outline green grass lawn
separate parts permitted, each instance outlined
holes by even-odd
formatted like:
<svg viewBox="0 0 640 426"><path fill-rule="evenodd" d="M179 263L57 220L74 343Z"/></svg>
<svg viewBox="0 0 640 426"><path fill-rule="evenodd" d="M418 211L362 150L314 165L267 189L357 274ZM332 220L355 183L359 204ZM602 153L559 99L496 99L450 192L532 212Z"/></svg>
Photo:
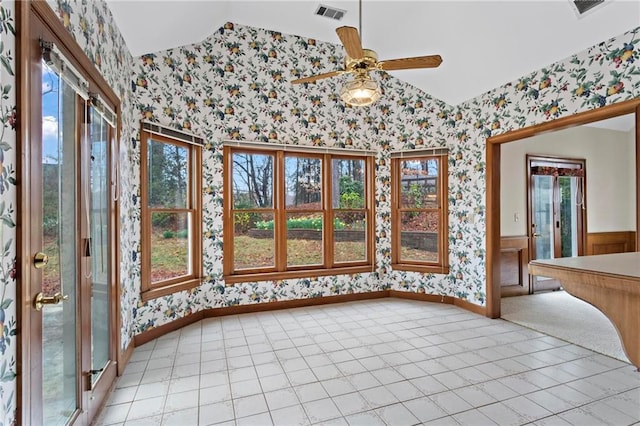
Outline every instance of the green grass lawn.
<svg viewBox="0 0 640 426"><path fill-rule="evenodd" d="M430 252L422 250L409 248L407 247L401 247L401 259L409 261L438 262L438 256L437 252Z"/></svg>
<svg viewBox="0 0 640 426"><path fill-rule="evenodd" d="M187 265L188 267L188 239L179 237L165 238L162 232L153 232L151 239L152 252L151 255L151 278L152 282L156 282L167 279L188 274Z"/></svg>
<svg viewBox="0 0 640 426"><path fill-rule="evenodd" d="M161 233L155 233L152 237L152 245L154 249L152 255L152 281L156 281L186 274L187 256L187 239L175 237L171 238L164 238ZM275 255L272 239L250 237L246 235L236 235L234 241L234 249L235 269L269 267L274 265ZM322 241L298 239L289 239L287 249L289 266L316 265L322 263ZM364 242L336 242L334 255L337 262L364 261L366 248ZM402 247L402 258L432 262L437 261L437 253L426 252L422 250L413 249Z"/></svg>
<svg viewBox="0 0 640 426"><path fill-rule="evenodd" d="M274 253L273 240L269 239L254 238L242 235L236 235L234 241L235 245L234 250L235 269L266 267L273 266L275 257ZM315 265L322 262L322 241L315 240L291 239L287 243L288 262L289 266L302 265ZM361 242L337 242L335 248L335 261L342 262L363 261L365 257L365 244Z"/></svg>
<svg viewBox="0 0 640 426"><path fill-rule="evenodd" d="M152 234L152 282L158 281L187 274L188 239L179 237L165 238L160 231ZM234 256L236 269L255 268L273 266L274 261L273 239L254 238L239 234L235 239L235 245ZM289 266L316 265L322 262L322 242L316 240L290 239L288 243ZM45 250L49 255L50 259L47 268L43 269L44 274L44 285L47 289L47 294L52 294L59 290L59 262L54 238L45 238ZM334 256L337 262L364 261L366 248L364 242L336 242ZM435 262L437 258L437 254L414 249L402 248L402 258Z"/></svg>

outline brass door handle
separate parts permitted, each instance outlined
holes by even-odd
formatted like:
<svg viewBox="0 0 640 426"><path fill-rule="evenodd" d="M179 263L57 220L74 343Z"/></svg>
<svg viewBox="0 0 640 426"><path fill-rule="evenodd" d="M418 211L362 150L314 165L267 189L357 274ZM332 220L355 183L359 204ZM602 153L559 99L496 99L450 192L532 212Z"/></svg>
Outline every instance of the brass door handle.
<svg viewBox="0 0 640 426"><path fill-rule="evenodd" d="M63 301L69 300L69 295L63 295L60 293L56 293L52 296L44 296L42 292L41 292L36 295L33 303L35 310L40 311L44 305L51 304L58 304Z"/></svg>
<svg viewBox="0 0 640 426"><path fill-rule="evenodd" d="M537 233L535 233L531 235L535 238L542 236L540 235L542 234Z"/></svg>
<svg viewBox="0 0 640 426"><path fill-rule="evenodd" d="M35 269L40 269L47 265L49 260L48 255L42 252L39 252L35 254L33 260Z"/></svg>

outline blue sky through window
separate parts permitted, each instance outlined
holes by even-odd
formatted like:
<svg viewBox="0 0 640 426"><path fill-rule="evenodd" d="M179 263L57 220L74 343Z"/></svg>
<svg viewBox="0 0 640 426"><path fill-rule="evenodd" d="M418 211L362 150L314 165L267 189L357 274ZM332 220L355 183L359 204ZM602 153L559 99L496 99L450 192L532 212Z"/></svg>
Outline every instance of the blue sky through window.
<svg viewBox="0 0 640 426"><path fill-rule="evenodd" d="M60 78L54 70L52 70L43 60L42 65L42 157L43 163L54 164L58 162L59 155L58 150L59 146L58 142L59 138L59 124L61 120L60 95Z"/></svg>

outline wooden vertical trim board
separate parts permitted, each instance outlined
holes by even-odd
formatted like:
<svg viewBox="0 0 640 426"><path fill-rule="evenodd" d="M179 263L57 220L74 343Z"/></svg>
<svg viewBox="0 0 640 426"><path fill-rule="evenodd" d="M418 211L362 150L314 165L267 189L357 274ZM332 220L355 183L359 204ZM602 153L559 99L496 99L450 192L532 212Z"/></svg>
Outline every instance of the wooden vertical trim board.
<svg viewBox="0 0 640 426"><path fill-rule="evenodd" d="M442 272L444 274L448 273L449 261L449 248L448 244L449 232L448 207L448 158L445 156L439 158L440 170L439 183L442 187L441 192L442 199L441 200L442 216L441 214L442 221L439 240L439 252L442 258L441 260ZM446 179L446 186L444 182Z"/></svg>
<svg viewBox="0 0 640 426"><path fill-rule="evenodd" d="M501 290L500 287L500 239L500 144L486 143L486 191L487 195L486 206L487 210L486 225L486 298L486 315L491 318L499 318L501 314L500 305Z"/></svg>
<svg viewBox="0 0 640 426"><path fill-rule="evenodd" d="M25 1L15 2L16 21L16 35L15 39L16 63L16 103L21 106L18 110L18 126L16 134L16 152L21 160L16 162L16 175L18 179L16 186L18 201L16 205L16 217L25 219L25 212L30 212L30 194L31 170L29 162L24 160L31 158L29 141L31 121L30 78L31 69L30 65L31 55L29 36L31 32L29 14L30 4ZM30 220L19 220L16 227L16 250L18 269L18 276L16 280L16 311L17 323L21 330L31 330L31 302L30 283L31 263L29 254ZM31 424L30 414L31 398L30 375L23 372L31 371L30 361L40 354L33 354L30 349L29 333L19 332L16 339L17 346L16 367L17 378L16 383L16 397L17 401L16 424Z"/></svg>
<svg viewBox="0 0 640 426"><path fill-rule="evenodd" d="M367 247L367 260L371 265L373 270L375 270L376 260L376 236L375 223L376 213L375 190L375 167L376 157L367 157L365 160L367 183L366 205L367 223L367 237L366 241Z"/></svg>
<svg viewBox="0 0 640 426"><path fill-rule="evenodd" d="M640 101L635 108L635 124L636 122L635 129L636 129L635 136L636 170L636 228L635 251L640 250L640 175L639 171L640 157Z"/></svg>

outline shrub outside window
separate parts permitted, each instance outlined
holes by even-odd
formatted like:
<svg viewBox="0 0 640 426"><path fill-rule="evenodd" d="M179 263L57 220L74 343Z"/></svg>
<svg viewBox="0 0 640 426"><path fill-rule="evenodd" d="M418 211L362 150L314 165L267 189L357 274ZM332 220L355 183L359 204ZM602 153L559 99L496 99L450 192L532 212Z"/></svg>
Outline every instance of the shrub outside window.
<svg viewBox="0 0 640 426"><path fill-rule="evenodd" d="M224 155L225 175L224 275L227 283L255 280L279 279L345 273L370 272L373 264L372 216L372 162L370 157L271 149L246 149L226 146Z"/></svg>
<svg viewBox="0 0 640 426"><path fill-rule="evenodd" d="M200 282L201 272L201 150L200 146L164 136L151 133L143 130L141 134L141 163L142 245L141 249L142 271L142 295L145 300L197 286Z"/></svg>
<svg viewBox="0 0 640 426"><path fill-rule="evenodd" d="M447 155L417 155L392 159L392 263L394 269L436 273L448 273L448 254L447 237L448 233L447 196Z"/></svg>

